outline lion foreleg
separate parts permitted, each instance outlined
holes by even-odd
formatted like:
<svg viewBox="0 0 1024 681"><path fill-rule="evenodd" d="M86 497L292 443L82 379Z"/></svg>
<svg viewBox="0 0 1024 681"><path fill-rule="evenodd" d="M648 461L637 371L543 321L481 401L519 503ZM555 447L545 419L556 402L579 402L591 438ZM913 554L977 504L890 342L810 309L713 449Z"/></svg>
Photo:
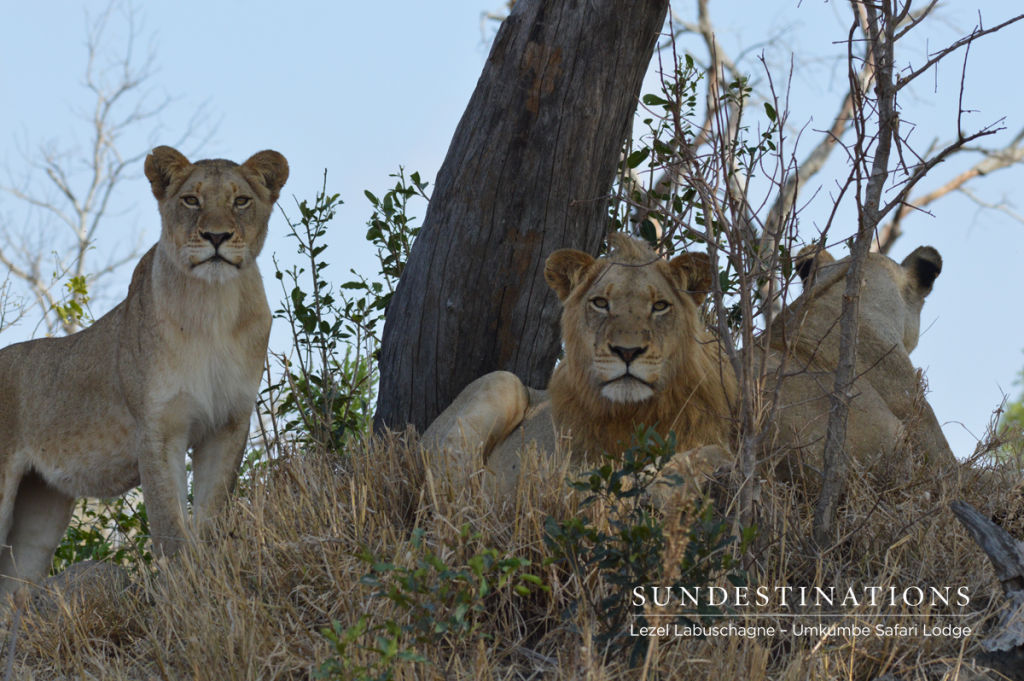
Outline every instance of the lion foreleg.
<svg viewBox="0 0 1024 681"><path fill-rule="evenodd" d="M51 567L54 553L66 532L74 507L75 499L49 486L41 476L32 471L22 477L17 489L17 494L13 512L13 520L0 561L0 574L4 577L0 592L4 594L11 593L24 583L35 583L47 575Z"/></svg>
<svg viewBox="0 0 1024 681"><path fill-rule="evenodd" d="M485 460L492 449L521 423L529 406L529 391L513 373L500 371L484 375L467 386L450 406L432 423L423 436L424 446L436 450L435 469L457 484L459 480L473 473L472 464L475 455L481 452Z"/></svg>
<svg viewBox="0 0 1024 681"><path fill-rule="evenodd" d="M193 520L196 527L201 529L204 522L214 517L221 508L225 505L233 490L244 453L245 444L248 434L248 419L237 418L233 420L224 428L210 435L193 448L192 458L193 478Z"/></svg>
<svg viewBox="0 0 1024 681"><path fill-rule="evenodd" d="M173 556L186 539L187 495L186 451L187 447L187 428L165 428L163 436L153 436L144 447L139 459L139 469L143 493L156 555Z"/></svg>

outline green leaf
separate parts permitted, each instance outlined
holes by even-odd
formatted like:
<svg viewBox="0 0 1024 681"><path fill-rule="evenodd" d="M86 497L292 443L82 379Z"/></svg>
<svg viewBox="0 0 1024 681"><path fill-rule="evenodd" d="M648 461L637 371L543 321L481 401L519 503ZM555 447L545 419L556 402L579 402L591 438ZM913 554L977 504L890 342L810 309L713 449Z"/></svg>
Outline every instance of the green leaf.
<svg viewBox="0 0 1024 681"><path fill-rule="evenodd" d="M730 280L729 275L727 271L724 270L719 273L719 279L720 287L723 293L729 292L730 288Z"/></svg>
<svg viewBox="0 0 1024 681"><path fill-rule="evenodd" d="M642 238L654 247L657 247L658 237L656 228L653 222L649 219L644 219L639 228L639 233Z"/></svg>
<svg viewBox="0 0 1024 681"><path fill-rule="evenodd" d="M650 147L645 147L645 148L632 152L628 157L626 162L628 167L631 169L638 167L643 161L647 159L650 153Z"/></svg>
<svg viewBox="0 0 1024 681"><path fill-rule="evenodd" d="M770 103L766 102L765 101L764 105L768 118L773 122L775 122L777 117L777 113Z"/></svg>
<svg viewBox="0 0 1024 681"><path fill-rule="evenodd" d="M656 95L648 94L643 96L642 100L644 104L649 106L666 105L670 103L668 101L661 98Z"/></svg>

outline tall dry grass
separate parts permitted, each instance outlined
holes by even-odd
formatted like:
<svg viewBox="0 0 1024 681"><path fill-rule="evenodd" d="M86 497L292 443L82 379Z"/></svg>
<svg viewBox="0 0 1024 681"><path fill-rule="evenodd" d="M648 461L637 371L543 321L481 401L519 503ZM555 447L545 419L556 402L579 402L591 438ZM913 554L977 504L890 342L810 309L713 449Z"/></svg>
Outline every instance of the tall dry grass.
<svg viewBox="0 0 1024 681"><path fill-rule="evenodd" d="M627 668L624 657L609 655L593 642L602 625L592 595L608 588L598 574L572 575L556 564L545 566L544 519L579 513L580 496L565 484L565 463L536 456L513 504L495 509L477 485L457 490L427 474L413 435L365 443L345 458L297 452L254 473L242 487L211 538L159 567L159 574L142 573L122 594L100 589L25 614L17 640L13 674L20 679L83 678L124 679L307 679L335 650L319 632L336 620L349 627L365 614L402 621L403 613L360 581L368 566L354 555L365 547L382 559L407 566L415 559L409 541L415 528L423 528L427 546L449 564L461 564L483 546L527 557L552 590L523 597L505 589L488 602L482 637L416 648L429 662L401 662L395 666L396 679L722 679L873 679L889 672L902 679L971 678L958 675L979 651L980 634L959 640L941 637L796 637L690 639L668 636L653 644L641 668ZM981 633L993 622L1001 600L990 566L946 507L959 498L998 518L1019 537L1024 529L1017 469L1011 464L983 467L980 460L943 468L924 459L909 437L904 449L865 468L855 468L841 520L840 543L821 555L808 542L815 490L764 480L758 503L761 536L748 558L757 583L772 586L948 585L969 587L972 604L961 612L934 610L931 623L955 622ZM842 609L863 625L885 624L891 609L864 606ZM745 626L788 624L778 618L739 614L734 621ZM460 541L460 530L467 522L481 536L473 542ZM356 650L354 662L368 663L374 654ZM731 498L727 486L719 501L724 511ZM807 613L805 626L819 622Z"/></svg>

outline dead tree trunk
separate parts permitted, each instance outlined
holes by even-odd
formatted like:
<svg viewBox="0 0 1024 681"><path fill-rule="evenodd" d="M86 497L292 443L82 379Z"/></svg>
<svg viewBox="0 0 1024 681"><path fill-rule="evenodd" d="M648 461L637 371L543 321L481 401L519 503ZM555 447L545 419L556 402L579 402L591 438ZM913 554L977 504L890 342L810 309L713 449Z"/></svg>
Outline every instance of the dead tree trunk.
<svg viewBox="0 0 1024 681"><path fill-rule="evenodd" d="M593 0L588 3L554 0L520 0L500 27L482 74L442 165L424 222L387 313L380 360L380 390L374 427L400 429L411 423L422 431L472 380L492 370L510 370L531 387L545 387L558 354L560 305L543 280L544 261L552 251L570 246L596 255L607 227L607 201L643 79L667 11L668 0Z"/></svg>
<svg viewBox="0 0 1024 681"><path fill-rule="evenodd" d="M1009 603L995 627L981 643L984 652L975 658L977 663L998 671L1011 679L1024 680L1024 543L1016 540L1003 529L964 502L952 502L950 509L989 559Z"/></svg>

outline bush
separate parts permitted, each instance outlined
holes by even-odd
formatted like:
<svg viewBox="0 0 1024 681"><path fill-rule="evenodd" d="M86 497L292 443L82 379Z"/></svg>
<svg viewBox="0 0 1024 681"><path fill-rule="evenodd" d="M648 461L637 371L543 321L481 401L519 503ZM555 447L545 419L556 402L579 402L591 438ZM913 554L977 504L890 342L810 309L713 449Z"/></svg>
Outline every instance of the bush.
<svg viewBox="0 0 1024 681"><path fill-rule="evenodd" d="M631 444L621 455L604 454L605 463L570 484L573 488L588 495L580 508L604 501L609 532L583 514L563 521L550 516L545 520L546 543L553 556L546 562L562 564L582 582L596 569L602 588L592 590L594 601L588 605L597 613L603 630L594 640L614 652L627 650L630 667L645 656L649 638L628 636L631 620L638 626L650 626L644 607L633 605L633 589L655 585L689 588L710 585L723 576L735 586L746 586L749 577L736 558L743 555L756 535L756 526L743 528L739 539L729 534L725 520L715 520L712 505L695 504L684 523L677 525L686 536L685 549L677 561L670 558L664 519L647 506L648 488L657 477L674 485L684 484L681 476L662 473L677 450L674 431L664 440L655 429L638 427ZM724 612L701 599L696 608L677 613L677 621L692 624L691 615L705 621Z"/></svg>
<svg viewBox="0 0 1024 681"><path fill-rule="evenodd" d="M412 173L408 181L400 167L395 187L379 199L367 190L366 195L374 208L365 238L374 245L380 265L380 281L371 281L351 270L355 278L333 287L325 278L328 227L342 201L326 192L326 178L311 207L305 200L298 204L300 218L297 223L288 218L290 236L296 239L299 254L308 258L308 266L282 271L275 260L275 277L282 282L283 306L275 312L275 318L283 320L292 331L293 347L289 355L277 354L284 375L262 390L261 410L282 420L274 436L334 452L342 452L349 437L368 434L378 378L376 364L384 315L419 228L411 226L416 219L407 214L409 200L417 196L427 199L424 191L428 183L421 181L418 173Z"/></svg>
<svg viewBox="0 0 1024 681"><path fill-rule="evenodd" d="M110 500L100 501L80 499L67 531L53 558L52 573L59 573L73 563L88 560L103 560L116 564L138 569L152 564L153 556L146 546L150 535L145 505L141 500L133 506L129 495Z"/></svg>
<svg viewBox="0 0 1024 681"><path fill-rule="evenodd" d="M481 619L502 592L512 591L520 596L529 596L532 585L548 592L539 577L524 571L532 564L529 560L502 553L492 548L479 548L463 565L451 566L424 545L424 529L413 530L410 546L414 561L414 567L404 567L379 560L365 548L358 557L370 566L370 572L361 579L362 583L378 590L371 597L390 601L392 615L379 624L369 615L362 615L354 626L345 627L337 621L321 633L333 644L337 655L327 660L317 672L317 678L391 680L393 663L400 660L425 663L430 661L416 649L432 648L443 642L450 647L459 647L490 636L481 632ZM478 543L481 535L471 534L469 524L464 524L460 532L460 544ZM352 652L354 648L373 661L366 664L356 663ZM368 645L358 642L369 635L374 635L374 644Z"/></svg>

